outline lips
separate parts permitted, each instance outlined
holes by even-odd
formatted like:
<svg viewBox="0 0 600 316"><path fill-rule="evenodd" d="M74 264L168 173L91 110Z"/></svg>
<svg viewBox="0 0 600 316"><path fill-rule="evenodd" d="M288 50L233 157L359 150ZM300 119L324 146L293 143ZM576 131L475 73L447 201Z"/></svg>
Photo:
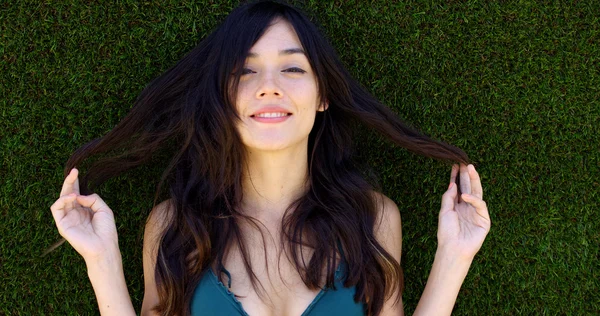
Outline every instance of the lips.
<svg viewBox="0 0 600 316"><path fill-rule="evenodd" d="M263 113L283 113L291 115L293 115L294 114L290 111L280 106L276 105L268 105L260 108L250 115L252 117L256 117L256 115Z"/></svg>
<svg viewBox="0 0 600 316"><path fill-rule="evenodd" d="M292 116L290 115L285 115L287 116L275 117L263 117L253 116L250 118L256 122L263 123L276 123L283 122L287 120Z"/></svg>

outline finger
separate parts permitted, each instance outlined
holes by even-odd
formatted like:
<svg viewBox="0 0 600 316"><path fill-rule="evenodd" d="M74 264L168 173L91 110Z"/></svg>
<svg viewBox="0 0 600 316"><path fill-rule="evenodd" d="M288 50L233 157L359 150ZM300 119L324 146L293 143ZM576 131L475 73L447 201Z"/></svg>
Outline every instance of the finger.
<svg viewBox="0 0 600 316"><path fill-rule="evenodd" d="M84 195L79 195L77 196L77 200L81 205L85 207L89 207L94 213L99 212L103 212L112 213L111 209L108 206L100 197L98 194L94 193L94 194L86 196Z"/></svg>
<svg viewBox="0 0 600 316"><path fill-rule="evenodd" d="M490 220L489 213L487 207L487 203L483 200L476 197L472 195L467 194L463 194L462 199L466 202L470 204L475 208L477 213L481 216L489 221Z"/></svg>
<svg viewBox="0 0 600 316"><path fill-rule="evenodd" d="M73 168L64 180L60 195L61 196L66 195L71 193L75 193L78 195L80 194L79 187L78 174L78 170L75 168Z"/></svg>
<svg viewBox="0 0 600 316"><path fill-rule="evenodd" d="M78 169L73 168L64 180L60 195L61 196L70 194L74 193L79 195L78 183L76 187L77 189L76 191L74 184L77 180L78 174ZM64 210L65 213L71 210L75 207L74 203L74 199L73 199L65 203Z"/></svg>
<svg viewBox="0 0 600 316"><path fill-rule="evenodd" d="M459 168L458 169L458 165L454 164L453 163L452 167L450 179L450 183L452 183L456 185L457 176ZM459 203L458 198L458 194L455 194L454 197L454 203L457 204Z"/></svg>
<svg viewBox="0 0 600 316"><path fill-rule="evenodd" d="M458 165L454 164L453 163L451 170L450 183L455 183L456 181L457 170L456 166Z"/></svg>
<svg viewBox="0 0 600 316"><path fill-rule="evenodd" d="M455 204L455 200L457 193L457 186L455 183L451 183L449 188L448 189L442 196L442 198L440 214L442 214L449 211L453 211L454 209Z"/></svg>
<svg viewBox="0 0 600 316"><path fill-rule="evenodd" d="M461 163L460 166L460 187L461 193L471 194L471 187L470 180L468 172L467 165Z"/></svg>
<svg viewBox="0 0 600 316"><path fill-rule="evenodd" d="M471 163L469 166L468 164L468 170L470 179L471 187L471 195L472 195L480 199L484 198L483 197L483 192L481 183L479 175L475 168Z"/></svg>
<svg viewBox="0 0 600 316"><path fill-rule="evenodd" d="M58 225L59 221L63 218L68 210L67 208L66 210L67 203L71 203L75 200L76 196L75 194L70 194L68 195L64 195L57 199L53 205L52 204L50 208L54 219L57 225Z"/></svg>

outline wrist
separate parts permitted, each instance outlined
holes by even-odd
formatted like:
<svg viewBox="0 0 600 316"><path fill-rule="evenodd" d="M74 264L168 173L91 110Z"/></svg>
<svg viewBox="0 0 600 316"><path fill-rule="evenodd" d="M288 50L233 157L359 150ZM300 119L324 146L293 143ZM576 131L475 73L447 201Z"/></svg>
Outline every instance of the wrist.
<svg viewBox="0 0 600 316"><path fill-rule="evenodd" d="M449 292L458 294L460 287L467 275L471 265L472 259L458 255L455 253L448 249L439 249L437 250L428 281L428 283L431 281L435 287L440 286L449 290Z"/></svg>
<svg viewBox="0 0 600 316"><path fill-rule="evenodd" d="M127 292L123 267L120 252L114 252L116 253L107 254L101 257L91 258L86 258L86 264L88 277L93 288L97 295L109 289L114 289L124 288Z"/></svg>
<svg viewBox="0 0 600 316"><path fill-rule="evenodd" d="M459 278L461 283L466 276L474 257L462 255L451 249L445 248L438 248L435 255L434 261L434 265Z"/></svg>
<svg viewBox="0 0 600 316"><path fill-rule="evenodd" d="M465 254L450 247L446 247L442 245L439 245L436 251L435 258L438 259L438 258L446 262L450 262L456 265L463 265L470 266L474 259L474 256L470 254Z"/></svg>
<svg viewBox="0 0 600 316"><path fill-rule="evenodd" d="M91 256L84 258L88 271L88 275L92 272L101 271L105 272L116 271L122 271L122 258L119 249L115 249L106 252L101 255Z"/></svg>
<svg viewBox="0 0 600 316"><path fill-rule="evenodd" d="M464 256L458 255L454 249L443 247L438 247L432 267L427 282L424 292L413 315L451 315L452 310L459 292L461 286L468 272L472 259Z"/></svg>
<svg viewBox="0 0 600 316"><path fill-rule="evenodd" d="M105 252L101 255L90 257L86 257L86 261L88 276L97 298L100 315L136 315L129 294L123 270L121 253L117 250Z"/></svg>

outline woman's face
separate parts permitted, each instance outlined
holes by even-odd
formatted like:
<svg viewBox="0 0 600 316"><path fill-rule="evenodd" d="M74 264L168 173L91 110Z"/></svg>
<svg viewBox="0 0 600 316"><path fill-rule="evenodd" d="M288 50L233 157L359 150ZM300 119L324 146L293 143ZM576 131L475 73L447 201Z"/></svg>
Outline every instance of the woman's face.
<svg viewBox="0 0 600 316"><path fill-rule="evenodd" d="M292 26L286 20L278 19L275 24L272 24L250 50L249 56L245 62L240 80L236 102L237 111L243 119L237 126L244 144L252 150L272 151L281 150L307 142L308 136L314 124L316 111L323 111L324 107L318 108L317 81L307 58L302 52L302 46ZM255 113L268 106L280 107L277 109L270 109L266 113L292 113L288 116L278 118L258 117ZM290 49L294 49L301 52L281 52Z"/></svg>

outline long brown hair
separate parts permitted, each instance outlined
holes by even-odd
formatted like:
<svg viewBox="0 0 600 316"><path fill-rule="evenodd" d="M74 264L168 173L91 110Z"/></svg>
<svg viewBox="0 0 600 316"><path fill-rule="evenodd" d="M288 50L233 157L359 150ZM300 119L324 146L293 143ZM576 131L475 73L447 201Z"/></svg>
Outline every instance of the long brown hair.
<svg viewBox="0 0 600 316"><path fill-rule="evenodd" d="M93 164L80 180L81 194L91 194L94 187L128 170L147 163L152 156L171 145L175 146L174 155L162 175L153 201L156 206L162 185L166 182L173 207L168 210L169 222L160 239L155 275L160 301L154 309L163 315L187 315L195 287L212 262L222 265L225 250L232 242L237 243L254 289L257 279L250 267L249 253L241 235L239 219L255 220L239 212L237 207L242 199L241 175L246 156L240 136L234 127L240 118L231 96L236 96L243 63L249 51L275 18L282 18L292 25L306 53L317 79L320 100L328 100L328 110L318 113L308 141L309 191L289 206L283 218L280 243L286 246L307 288L318 289L323 265L327 264L327 287L332 286L336 262L331 262L340 240L348 266L347 286L356 286L355 302L365 302L365 313L378 316L386 299L398 288L397 303L403 290L403 274L400 264L375 240L374 229L378 205L372 193L382 189L368 182L354 158L354 144L356 126L361 125L375 130L396 144L417 154L449 162L470 163L467 155L459 148L434 140L404 123L398 116L364 89L344 68L334 50L315 25L298 9L281 2L255 1L240 5L211 33L176 64L147 85L136 100L132 109L109 133L78 148L69 159L64 170L65 174L90 156L115 150L120 151L117 155L106 157ZM299 257L297 245L309 245L315 249L307 267Z"/></svg>

